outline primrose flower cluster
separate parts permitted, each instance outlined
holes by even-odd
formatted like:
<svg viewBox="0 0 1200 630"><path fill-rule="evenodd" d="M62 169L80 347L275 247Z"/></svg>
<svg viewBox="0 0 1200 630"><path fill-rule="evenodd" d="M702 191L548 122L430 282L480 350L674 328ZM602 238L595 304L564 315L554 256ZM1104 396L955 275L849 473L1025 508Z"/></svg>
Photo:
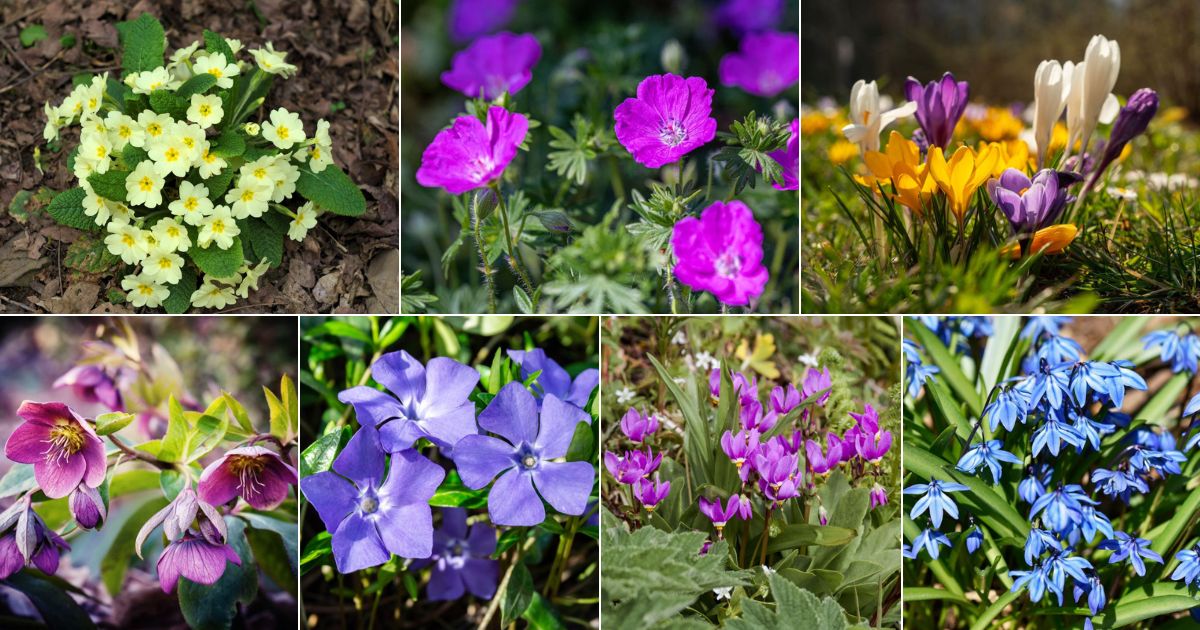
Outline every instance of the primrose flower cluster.
<svg viewBox="0 0 1200 630"><path fill-rule="evenodd" d="M1182 470L1188 452L1200 444L1200 432L1195 432L1181 450L1171 429L1133 423L1122 409L1128 392L1148 390L1147 383L1130 360L1090 361L1081 345L1062 331L1068 317L1031 317L1018 336L1029 344L1017 376L997 384L987 397L982 416L975 423L954 469L995 487L1019 477L1015 492L1031 526L1023 546L1023 568L1011 571L1012 592L1026 592L1032 602L1061 607L1068 597L1089 609L1086 628L1107 604L1106 590L1126 572L1144 577L1148 565L1165 563L1148 538L1135 531L1139 519L1116 518ZM916 497L909 515L922 529L904 548L904 556L917 561L923 552L933 561L961 542L972 555L984 545L986 525L961 512L954 495L973 492L967 484L936 476L904 488L904 494ZM1200 357L1200 342L1194 334L1171 329L1152 332L1142 339L1146 350L1159 350L1163 363L1179 374L1195 375ZM909 370L908 395L915 398L929 382L942 376L922 366L919 346L910 342L905 351ZM1200 587L1196 548L1177 552L1178 566L1169 578ZM961 318L927 318L911 325L928 327L942 340L965 337ZM1119 439L1117 454L1096 459L1079 475L1069 462L1098 453L1114 438ZM1108 550L1107 564L1121 566L1102 572L1095 551ZM1186 404L1185 417L1200 410L1199 395ZM946 532L956 519L964 523L961 536ZM984 337L993 334L991 324L983 328L967 326ZM954 353L965 352L965 345L952 346Z"/></svg>
<svg viewBox="0 0 1200 630"><path fill-rule="evenodd" d="M480 376L475 369L446 357L436 357L423 365L404 350L383 355L372 366L372 376L386 391L360 385L341 392L338 399L353 406L360 426L333 462L332 468L301 479L300 487L332 535L332 549L338 572L346 573L384 564L394 555L415 560L414 568L433 566L427 594L431 600L453 600L467 592L488 600L494 595L499 577L499 562L491 557L497 546L497 527L537 526L547 518L544 502L560 513L573 516L584 515L595 479L595 468L586 461L564 461L577 425L593 421L584 408L598 380L598 371L590 369L573 378L541 349L508 352L526 381L537 375L532 391L516 380L504 386L477 415L474 399ZM430 500L447 476L447 470L422 450L423 440L439 451L440 459L451 462L463 484L475 491L489 486L487 522L459 508L441 509L441 528L434 530Z"/></svg>
<svg viewBox="0 0 1200 630"><path fill-rule="evenodd" d="M0 580L29 565L51 575L57 571L61 554L72 549L60 534L49 527L34 509L34 495L39 491L49 499L65 498L77 529L101 529L108 518L109 487L104 483L108 474L123 462L156 462L161 468L173 466L127 447L114 433L136 419L125 403L138 397L127 390L146 387L134 381L134 366L83 362L55 381L55 387L70 387L83 402L102 406L110 411L90 419L62 402L23 402L15 412L22 421L5 442L5 455L14 462L31 466L36 485L0 514ZM182 469L182 486L165 507L145 521L137 534L134 549L140 558L149 536L160 526L168 542L155 563L163 592L173 593L181 577L200 585L216 584L231 563L242 566L242 558L230 544L227 520L245 505L265 513L279 507L288 496L290 487L297 483L297 473L279 449L261 446L273 436L257 435L217 456L195 479L190 468ZM149 435L151 413L141 409L139 429ZM117 450L111 463L100 433L109 438ZM228 402L223 398L208 412L223 416Z"/></svg>
<svg viewBox="0 0 1200 630"><path fill-rule="evenodd" d="M441 75L442 83L470 98L492 102L455 118L449 127L439 132L424 151L415 177L419 184L455 195L490 187L498 199L508 260L526 292L533 294L532 282L518 259L509 231L508 211L500 192L500 181L520 148L524 148L532 121L525 115L508 109L509 97L528 87L543 52L534 34L492 33L510 20L517 3L510 0L457 0L451 7L448 21L452 38L471 43L453 56L450 69ZM741 200L714 201L695 216L682 217L675 225L670 240L675 261L673 272L677 279L694 290L711 292L723 305L750 306L762 293L769 278L763 263L763 232L751 209ZM612 114L615 137L637 164L656 169L674 163L682 169L683 157L715 140L717 123L711 111L715 92L704 77L666 73L644 77L638 84L635 95L618 104ZM741 36L739 50L722 56L718 71L720 83L764 98L775 98L799 82L799 35L770 30L782 8L778 0L763 1L727 0L716 13L718 23ZM781 168L781 176L771 184L780 191L799 190L799 125L794 119L786 146L768 154ZM490 275L483 244L478 245L485 275Z"/></svg>
<svg viewBox="0 0 1200 630"><path fill-rule="evenodd" d="M1120 69L1119 43L1096 34L1087 45L1083 62L1044 60L1035 72L1031 131L1025 134L1021 121L1005 110L995 111L969 104L970 85L949 73L925 84L910 76L904 86L905 103L886 111L875 81L858 80L850 91L849 122L843 128L847 152L839 161L860 152L866 169L854 179L873 194L881 195L907 209L916 220L931 220L930 212L949 211L960 234L964 231L980 188L1008 222L1014 241L1000 251L1014 257L1039 252L1060 253L1073 241L1079 229L1072 223L1063 221L1101 179L1112 164L1129 153L1129 142L1144 132L1160 105L1156 91L1146 88L1135 91L1122 108L1113 92ZM880 134L892 124L913 115L919 128L908 139L893 129L884 148L880 149ZM955 136L974 128L984 140L975 148L962 141L955 147ZM1112 124L1107 140L1092 141L1100 124ZM991 213L991 207L980 207L976 213Z"/></svg>
<svg viewBox="0 0 1200 630"><path fill-rule="evenodd" d="M107 250L130 268L119 284L134 307L159 308L180 285L188 272L186 255L203 271L202 261L243 253L219 275L208 272L186 297L192 307L221 309L250 294L271 265L265 250L250 255L251 235L270 230L302 242L324 210L310 200L289 208L302 174L320 174L333 163L329 123L323 119L308 131L297 113L275 107L261 124L246 119L259 107L273 79L293 76L298 69L270 44L247 51L252 61L236 58L243 44L208 33L206 50L199 41L174 51L162 66L127 73L121 82L105 73L77 86L59 105L46 104L45 140L55 142L66 127L79 124L79 145L70 164L80 187L83 220L72 226L102 228Z"/></svg>

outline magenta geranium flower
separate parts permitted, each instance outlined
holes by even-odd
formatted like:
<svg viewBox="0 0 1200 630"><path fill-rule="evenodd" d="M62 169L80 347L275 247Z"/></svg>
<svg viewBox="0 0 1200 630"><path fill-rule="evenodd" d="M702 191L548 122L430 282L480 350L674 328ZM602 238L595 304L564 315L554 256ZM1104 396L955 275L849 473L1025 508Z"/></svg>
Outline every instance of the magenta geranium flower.
<svg viewBox="0 0 1200 630"><path fill-rule="evenodd" d="M457 42L469 41L481 35L493 32L509 22L519 0L454 0L449 9L447 21L451 38Z"/></svg>
<svg viewBox="0 0 1200 630"><path fill-rule="evenodd" d="M695 290L709 291L721 302L728 305L746 305L761 295L769 278L769 273L762 263L762 230L748 207L739 200L727 203L715 202L703 210L699 218L687 217L675 224L671 242L677 260L674 272L679 281Z"/></svg>
<svg viewBox="0 0 1200 630"><path fill-rule="evenodd" d="M791 124L791 135L785 148L767 153L770 157L780 164L782 168L783 183L771 183L776 190L799 190L798 174L799 168L799 119L794 119Z"/></svg>
<svg viewBox="0 0 1200 630"><path fill-rule="evenodd" d="M799 37L796 33L763 32L747 35L742 39L737 52L727 54L721 59L718 70L722 85L738 87L756 96L773 97L799 81Z"/></svg>
<svg viewBox="0 0 1200 630"><path fill-rule="evenodd" d="M215 584L223 574L227 566L226 561L241 566L241 559L228 544L209 539L204 536L188 532L182 538L167 545L157 561L157 568L160 584L165 593L172 593L180 577L184 577L193 582L206 585Z"/></svg>
<svg viewBox="0 0 1200 630"><path fill-rule="evenodd" d="M503 32L498 34L479 38L466 49L455 54L451 63L451 70L442 73L441 79L444 84L472 98L494 99L505 92L515 94L528 84L532 77L532 69L541 56L541 48L534 35Z"/></svg>
<svg viewBox="0 0 1200 630"><path fill-rule="evenodd" d="M261 510L271 510L277 507L287 498L289 486L297 483L297 471L276 452L260 446L252 445L231 449L203 470L198 485L198 492L201 499L213 505L225 504L240 496L253 508Z"/></svg>
<svg viewBox="0 0 1200 630"><path fill-rule="evenodd" d="M428 188L440 187L455 195L482 187L499 178L515 156L528 131L528 119L524 116L493 105L488 112L486 125L473 116L465 115L456 118L450 128L440 131L424 152L416 176L418 183Z"/></svg>
<svg viewBox="0 0 1200 630"><path fill-rule="evenodd" d="M10 436L5 447L6 456L13 461L34 465L35 480L49 498L64 498L82 482L93 488L102 484L106 474L106 458L104 446L91 426L64 403L39 403L24 400L16 414L25 421Z"/></svg>
<svg viewBox="0 0 1200 630"><path fill-rule="evenodd" d="M710 114L714 90L709 89L704 79L699 77L684 78L673 74L647 76L638 84L636 98L628 98L617 107L614 113L616 137L637 162L653 169L676 161L691 151L711 141L715 137L717 122Z"/></svg>

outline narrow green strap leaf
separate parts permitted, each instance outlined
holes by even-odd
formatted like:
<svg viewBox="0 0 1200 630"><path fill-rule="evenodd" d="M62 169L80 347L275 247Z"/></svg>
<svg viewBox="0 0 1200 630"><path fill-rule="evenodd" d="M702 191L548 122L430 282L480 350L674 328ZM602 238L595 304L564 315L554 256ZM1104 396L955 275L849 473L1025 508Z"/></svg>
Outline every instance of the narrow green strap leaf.
<svg viewBox="0 0 1200 630"><path fill-rule="evenodd" d="M966 475L956 470L951 463L923 449L906 445L904 452L904 465L906 469L925 479L936 478L944 480L951 480L969 486L970 492L951 493L952 498L962 507L966 507L977 518L983 521L996 533L1002 537L1015 536L1023 539L1027 537L1030 525L1016 510L1009 501L991 486L977 477Z"/></svg>
<svg viewBox="0 0 1200 630"><path fill-rule="evenodd" d="M921 323L909 320L905 322L905 329L911 332L918 340L940 371L936 378L943 378L954 392L968 405L972 415L977 416L981 415L983 403L982 399L969 378L964 374L957 356L951 353L936 335Z"/></svg>

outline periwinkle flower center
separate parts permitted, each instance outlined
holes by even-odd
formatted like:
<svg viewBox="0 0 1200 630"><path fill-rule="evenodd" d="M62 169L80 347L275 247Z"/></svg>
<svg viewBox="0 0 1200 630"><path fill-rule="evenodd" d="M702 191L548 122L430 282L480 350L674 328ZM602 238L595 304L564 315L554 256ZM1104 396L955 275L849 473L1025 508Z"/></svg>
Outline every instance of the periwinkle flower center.
<svg viewBox="0 0 1200 630"><path fill-rule="evenodd" d="M741 257L735 253L727 251L721 254L714 263L715 270L719 276L731 278L737 275L742 265Z"/></svg>
<svg viewBox="0 0 1200 630"><path fill-rule="evenodd" d="M360 492L358 503L358 507L361 512L366 515L371 515L376 513L379 508L379 500L377 495L373 488L366 488Z"/></svg>
<svg viewBox="0 0 1200 630"><path fill-rule="evenodd" d="M70 422L57 424L50 432L50 442L55 448L47 452L48 457L52 455L62 457L72 455L81 450L84 444L84 433L82 428L75 424Z"/></svg>
<svg viewBox="0 0 1200 630"><path fill-rule="evenodd" d="M687 139L687 131L681 122L677 120L672 119L665 122L660 131L660 138L667 146L674 147L680 145Z"/></svg>
<svg viewBox="0 0 1200 630"><path fill-rule="evenodd" d="M524 443L517 449L515 457L517 463L520 468L524 470L532 470L538 467L540 461L540 457L530 444Z"/></svg>

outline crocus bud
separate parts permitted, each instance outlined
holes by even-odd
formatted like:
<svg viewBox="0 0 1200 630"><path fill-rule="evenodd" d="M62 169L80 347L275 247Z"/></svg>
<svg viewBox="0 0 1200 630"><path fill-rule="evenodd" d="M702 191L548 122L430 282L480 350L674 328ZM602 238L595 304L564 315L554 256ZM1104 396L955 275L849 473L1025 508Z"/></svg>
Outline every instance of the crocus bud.
<svg viewBox="0 0 1200 630"><path fill-rule="evenodd" d="M952 139L955 128L968 103L969 89L967 82L956 81L952 73L946 72L941 79L923 85L913 77L908 78L905 85L906 98L916 104L916 117L931 146L938 146L946 149Z"/></svg>
<svg viewBox="0 0 1200 630"><path fill-rule="evenodd" d="M104 502L96 489L80 483L70 495L69 504L72 514L79 526L85 529L93 529L106 519L106 510Z"/></svg>
<svg viewBox="0 0 1200 630"><path fill-rule="evenodd" d="M1054 126L1061 116L1066 106L1074 65L1071 61L1061 64L1056 60L1044 60L1039 64L1035 76L1035 89L1034 138L1037 149L1037 162L1039 167L1044 167L1045 159Z"/></svg>
<svg viewBox="0 0 1200 630"><path fill-rule="evenodd" d="M1110 164L1118 158L1128 142L1144 132L1159 108L1159 97L1153 89L1143 88L1136 91L1130 98L1126 106L1121 109L1112 128L1109 139L1104 151L1102 161L1093 174L1089 186L1094 185Z"/></svg>

